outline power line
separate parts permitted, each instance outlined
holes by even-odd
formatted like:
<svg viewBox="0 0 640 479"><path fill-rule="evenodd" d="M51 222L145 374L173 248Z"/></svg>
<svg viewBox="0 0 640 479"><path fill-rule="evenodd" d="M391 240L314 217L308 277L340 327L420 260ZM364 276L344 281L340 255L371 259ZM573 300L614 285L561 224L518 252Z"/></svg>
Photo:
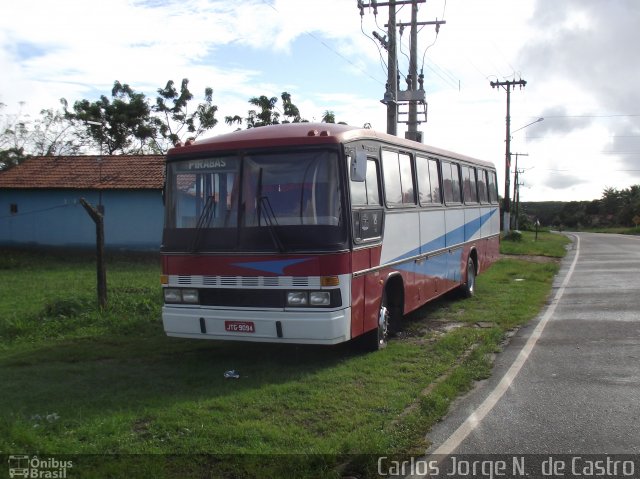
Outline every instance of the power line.
<svg viewBox="0 0 640 479"><path fill-rule="evenodd" d="M545 119L560 118L606 118L629 117L640 117L640 114L620 114L598 115L548 115L544 114Z"/></svg>
<svg viewBox="0 0 640 479"><path fill-rule="evenodd" d="M56 209L63 208L71 206L78 206L74 203L69 203L67 204L63 204L50 207L37 210L32 210L21 213L13 213L9 215L1 216L0 215L0 219L13 218L13 217L24 216L48 211Z"/></svg>
<svg viewBox="0 0 640 479"><path fill-rule="evenodd" d="M304 33L312 38L317 41L334 54L367 76L374 81L383 85L386 84L378 79L374 77L365 70L355 63L350 60L330 46L327 43L308 31L304 30L303 33ZM280 11L266 0L262 0L263 3L272 9L276 12L281 15Z"/></svg>

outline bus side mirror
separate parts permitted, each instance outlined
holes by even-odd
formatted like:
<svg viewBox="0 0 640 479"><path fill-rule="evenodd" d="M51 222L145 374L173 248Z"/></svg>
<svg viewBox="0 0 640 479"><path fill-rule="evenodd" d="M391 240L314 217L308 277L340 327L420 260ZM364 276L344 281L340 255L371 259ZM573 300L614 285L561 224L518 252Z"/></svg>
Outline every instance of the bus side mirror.
<svg viewBox="0 0 640 479"><path fill-rule="evenodd" d="M356 150L355 157L351 157L350 172L350 177L352 181L357 182L364 182L366 177L367 159L366 152L361 150Z"/></svg>

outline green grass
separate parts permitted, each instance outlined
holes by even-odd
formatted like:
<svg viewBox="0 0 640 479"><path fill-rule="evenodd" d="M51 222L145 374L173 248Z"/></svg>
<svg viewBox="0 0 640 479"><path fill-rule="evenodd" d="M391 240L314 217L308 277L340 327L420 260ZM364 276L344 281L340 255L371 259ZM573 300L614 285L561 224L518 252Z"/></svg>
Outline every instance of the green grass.
<svg viewBox="0 0 640 479"><path fill-rule="evenodd" d="M538 232L537 237L535 232L523 231L521 233L522 237L521 241L503 240L501 243L501 252L505 254L516 255L536 255L557 258L563 257L566 253L566 246L572 242L569 239L559 234L542 231Z"/></svg>
<svg viewBox="0 0 640 479"><path fill-rule="evenodd" d="M340 477L346 473L372 474L377 455L421 454L426 447L424 433L445 414L454 398L491 373L491 355L500 349L505 332L530 320L545 303L557 262L534 263L512 259L502 260L478 278L476 297L462 301L453 293L407 316L397 337L380 353L360 354L347 344L331 348L180 340L165 337L160 319L159 261L152 257L114 256L108 261L109 307L103 312L96 306L94 265L90 256L0 250L0 368L0 454L77 455L77 468L91 475L118 477L145 476L168 477ZM224 379L225 370L239 370L241 379ZM102 454L124 454L104 461Z"/></svg>

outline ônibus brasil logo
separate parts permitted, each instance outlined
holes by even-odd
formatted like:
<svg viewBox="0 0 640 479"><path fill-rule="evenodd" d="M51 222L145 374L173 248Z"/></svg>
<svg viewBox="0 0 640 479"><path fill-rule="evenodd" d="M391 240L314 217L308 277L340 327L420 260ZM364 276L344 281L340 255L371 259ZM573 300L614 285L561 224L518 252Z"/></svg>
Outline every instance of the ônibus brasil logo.
<svg viewBox="0 0 640 479"><path fill-rule="evenodd" d="M65 461L50 457L46 458L40 458L36 456L20 455L10 455L8 460L9 466L9 478L26 478L49 479L63 479L67 478L68 470L73 467L72 461Z"/></svg>

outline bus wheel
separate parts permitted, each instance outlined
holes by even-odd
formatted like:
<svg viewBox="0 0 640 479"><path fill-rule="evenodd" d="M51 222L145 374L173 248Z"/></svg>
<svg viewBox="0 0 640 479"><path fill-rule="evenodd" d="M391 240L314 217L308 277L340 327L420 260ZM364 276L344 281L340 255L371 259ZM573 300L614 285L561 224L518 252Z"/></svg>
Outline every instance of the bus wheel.
<svg viewBox="0 0 640 479"><path fill-rule="evenodd" d="M385 298L383 298L381 304L378 317L378 324L376 328L366 333L358 339L359 348L365 351L371 352L383 349L387 346L389 333L390 312Z"/></svg>
<svg viewBox="0 0 640 479"><path fill-rule="evenodd" d="M386 347L388 342L389 331L390 315L385 299L383 299L380 309L378 318L377 339L377 345L376 349L382 349Z"/></svg>
<svg viewBox="0 0 640 479"><path fill-rule="evenodd" d="M467 266L466 281L461 285L460 290L463 296L467 298L471 297L475 294L476 272L475 265L473 260L471 257L468 259Z"/></svg>

